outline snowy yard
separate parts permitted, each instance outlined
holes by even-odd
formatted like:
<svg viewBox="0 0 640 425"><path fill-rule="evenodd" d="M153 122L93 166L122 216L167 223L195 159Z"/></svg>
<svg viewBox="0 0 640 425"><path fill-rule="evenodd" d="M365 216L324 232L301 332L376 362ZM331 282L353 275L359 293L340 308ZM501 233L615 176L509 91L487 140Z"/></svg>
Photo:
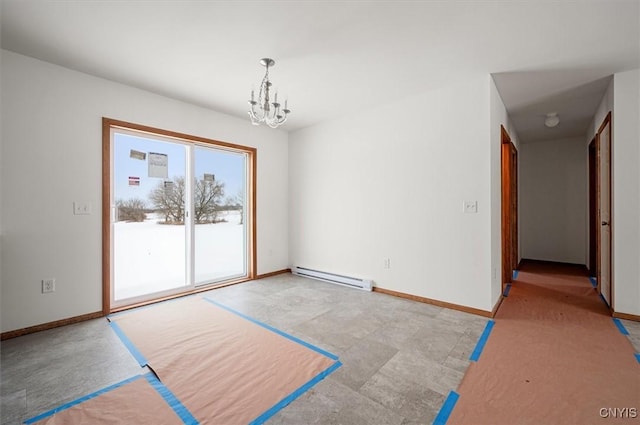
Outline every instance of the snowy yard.
<svg viewBox="0 0 640 425"><path fill-rule="evenodd" d="M148 214L146 221L136 223L118 222L114 224L114 289L115 301L160 291L178 288L186 285L185 226L158 224L161 218L154 214ZM195 226L195 285L245 274L244 258L244 226L239 224L241 214L237 211L228 211L221 215L227 222L212 224L199 224Z"/></svg>

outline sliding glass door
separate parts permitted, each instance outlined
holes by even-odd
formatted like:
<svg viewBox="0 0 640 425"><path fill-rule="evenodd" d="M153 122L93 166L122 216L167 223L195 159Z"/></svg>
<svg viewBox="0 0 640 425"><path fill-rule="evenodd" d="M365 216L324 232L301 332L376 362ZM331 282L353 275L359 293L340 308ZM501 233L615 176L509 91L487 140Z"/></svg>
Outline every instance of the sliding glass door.
<svg viewBox="0 0 640 425"><path fill-rule="evenodd" d="M247 272L247 239L244 215L245 211L244 204L247 172L246 168L247 154L226 151L199 146L195 146L194 151L195 188L194 193L194 249L195 257L194 284L200 285L235 277L245 276Z"/></svg>
<svg viewBox="0 0 640 425"><path fill-rule="evenodd" d="M119 132L114 134L113 171L113 296L116 303L126 299L143 298L150 294L170 292L181 289L188 285L186 255L187 230L184 219L185 209L185 177L187 162L187 148L183 145Z"/></svg>
<svg viewBox="0 0 640 425"><path fill-rule="evenodd" d="M213 144L167 137L161 134L144 133L122 128L110 128L110 274L110 307L115 308L195 290L202 286L251 277L251 243L249 222L254 219L247 215L250 196L250 165L253 161L252 152Z"/></svg>

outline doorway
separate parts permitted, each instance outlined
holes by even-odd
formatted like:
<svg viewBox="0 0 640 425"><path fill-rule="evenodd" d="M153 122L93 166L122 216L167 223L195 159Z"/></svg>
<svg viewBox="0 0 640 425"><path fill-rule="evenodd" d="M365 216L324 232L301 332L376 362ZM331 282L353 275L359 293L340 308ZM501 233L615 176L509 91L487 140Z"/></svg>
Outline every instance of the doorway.
<svg viewBox="0 0 640 425"><path fill-rule="evenodd" d="M255 149L104 118L103 123L103 309L105 314L116 310L250 279L255 276Z"/></svg>
<svg viewBox="0 0 640 425"><path fill-rule="evenodd" d="M589 175L588 179L589 191L589 245L588 266L590 277L597 278L597 233L599 227L597 223L597 204L596 173L596 139L595 136L588 146L588 171Z"/></svg>
<svg viewBox="0 0 640 425"><path fill-rule="evenodd" d="M502 289L504 293L506 285L512 282L514 270L518 268L518 183L517 179L518 169L518 161L517 150L504 126L501 126L501 189L502 201L501 205L502 263Z"/></svg>
<svg viewBox="0 0 640 425"><path fill-rule="evenodd" d="M611 182L611 157L612 143L611 112L609 112L600 126L596 135L596 199L597 203L596 214L596 225L598 229L596 233L596 275L598 291L611 310L613 310L613 286L611 268L612 251L611 230L613 224L611 214L612 197Z"/></svg>

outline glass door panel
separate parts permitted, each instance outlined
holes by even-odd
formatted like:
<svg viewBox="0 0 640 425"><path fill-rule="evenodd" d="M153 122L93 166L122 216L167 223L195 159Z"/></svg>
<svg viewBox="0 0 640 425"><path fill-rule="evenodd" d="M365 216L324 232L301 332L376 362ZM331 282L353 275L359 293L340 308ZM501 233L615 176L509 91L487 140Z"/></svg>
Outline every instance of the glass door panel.
<svg viewBox="0 0 640 425"><path fill-rule="evenodd" d="M112 264L113 270L112 299L116 305L123 300L140 300L154 298L160 294L180 291L189 285L187 274L187 232L185 224L188 220L185 194L190 188L186 179L187 171L187 145L118 132L113 132L112 171L112 227L113 243Z"/></svg>
<svg viewBox="0 0 640 425"><path fill-rule="evenodd" d="M247 276L247 235L245 213L245 206L247 179L247 154L216 148L201 146L194 146L194 190L193 201L194 235L194 284L200 285L222 280L227 280L239 277Z"/></svg>

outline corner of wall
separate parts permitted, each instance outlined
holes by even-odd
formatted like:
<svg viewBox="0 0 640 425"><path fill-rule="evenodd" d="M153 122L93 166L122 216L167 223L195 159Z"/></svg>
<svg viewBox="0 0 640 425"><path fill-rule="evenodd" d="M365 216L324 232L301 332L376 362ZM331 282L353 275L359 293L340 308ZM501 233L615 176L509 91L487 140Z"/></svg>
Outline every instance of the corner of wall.
<svg viewBox="0 0 640 425"><path fill-rule="evenodd" d="M640 287L637 280L640 275L640 265L637 260L640 256L640 219L638 213L640 209L640 171L637 166L640 161L640 119L640 68L614 74L612 95L606 99L611 104L612 116L612 172L612 197L613 261L612 268L614 291L613 305L616 312L636 315L640 315Z"/></svg>
<svg viewBox="0 0 640 425"><path fill-rule="evenodd" d="M501 192L501 125L506 129L515 145L517 146L517 136L511 124L509 116L503 101L492 76L490 80L490 131L490 140L489 149L491 157L491 275L491 305L498 303L502 294L501 270L502 266L502 245L501 236L502 232L501 201L502 197Z"/></svg>
<svg viewBox="0 0 640 425"><path fill-rule="evenodd" d="M3 273L3 253L4 233L3 210L3 185L7 180L3 174L4 170L3 163L4 140L3 127L3 122L4 98L2 94L4 84L3 77L3 69L2 64L3 62L4 50L0 50L0 307L2 304ZM2 329L2 318L0 315L0 329Z"/></svg>

